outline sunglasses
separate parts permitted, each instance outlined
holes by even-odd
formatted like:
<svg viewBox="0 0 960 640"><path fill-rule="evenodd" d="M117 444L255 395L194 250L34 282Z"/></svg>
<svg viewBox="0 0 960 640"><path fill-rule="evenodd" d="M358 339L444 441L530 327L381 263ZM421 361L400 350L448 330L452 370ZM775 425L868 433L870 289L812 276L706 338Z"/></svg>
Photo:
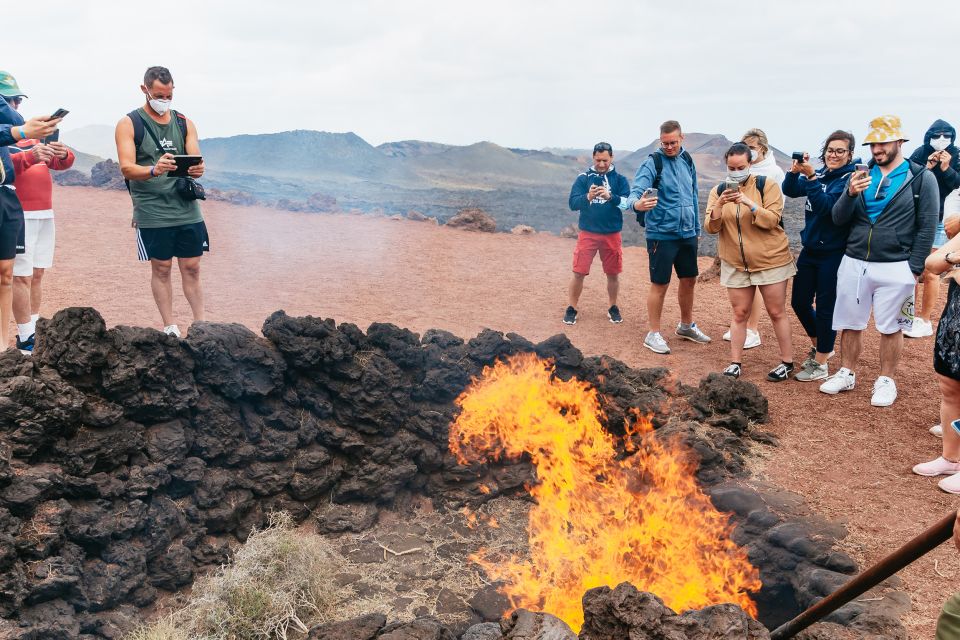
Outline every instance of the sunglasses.
<svg viewBox="0 0 960 640"><path fill-rule="evenodd" d="M942 138L946 139L950 137L949 133L938 133L936 134L932 134L931 136L931 140L934 139Z"/></svg>

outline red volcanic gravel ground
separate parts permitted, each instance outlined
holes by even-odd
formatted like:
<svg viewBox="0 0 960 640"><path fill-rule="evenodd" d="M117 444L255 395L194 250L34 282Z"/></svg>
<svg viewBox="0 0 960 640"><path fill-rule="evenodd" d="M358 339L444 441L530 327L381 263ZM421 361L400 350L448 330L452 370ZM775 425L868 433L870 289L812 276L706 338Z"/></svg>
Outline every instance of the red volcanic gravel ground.
<svg viewBox="0 0 960 640"><path fill-rule="evenodd" d="M697 287L696 321L715 341L707 346L672 339L673 355L659 356L640 346L645 332L646 252L639 248L626 248L620 305L626 322L618 326L607 322L604 280L597 260L582 297L579 323L571 328L562 324L574 241L547 235L519 236L465 232L422 223L356 215L301 214L212 202L203 204L213 248L202 264L208 320L242 323L257 331L270 312L329 317L365 328L373 321L391 322L418 332L435 327L469 338L485 327L518 333L535 342L564 331L585 354L609 354L637 367L668 366L690 384L728 364L728 345L719 339L730 316L726 293L716 279ZM762 449L755 470L759 477L805 496L812 512L846 523L851 533L842 546L860 562L875 561L958 506L958 500L937 490L936 480L911 475L910 466L939 454L939 443L926 429L939 420L937 387L932 372L932 339L908 340L897 381L901 397L893 407L879 410L868 403L878 368L878 336L868 331L857 390L836 397L820 394L815 383L769 383L763 377L779 360L768 319L760 326L764 345L744 354L745 378L758 384L770 400L771 428L781 439L780 447ZM161 325L149 291L149 266L137 262L127 193L58 187L55 196L58 225L56 265L47 276L43 315L48 316L61 307L82 305L98 308L109 324ZM912 638L931 638L940 604L960 585L960 553L946 544L900 574L914 605L905 618ZM175 312L182 329L191 319L177 279ZM795 360L802 361L808 341L794 321ZM664 312L664 328L679 320L673 291Z"/></svg>

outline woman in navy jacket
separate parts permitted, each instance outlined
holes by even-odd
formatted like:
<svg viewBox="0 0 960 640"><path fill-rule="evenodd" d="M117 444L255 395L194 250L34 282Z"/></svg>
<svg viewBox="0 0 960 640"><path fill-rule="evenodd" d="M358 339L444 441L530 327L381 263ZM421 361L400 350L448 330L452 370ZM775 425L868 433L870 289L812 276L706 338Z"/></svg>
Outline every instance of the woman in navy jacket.
<svg viewBox="0 0 960 640"><path fill-rule="evenodd" d="M784 195L795 198L806 197L805 212L805 225L801 233L802 250L797 261L798 271L793 284L791 305L812 343L808 357L795 377L798 381L812 381L826 378L829 374L827 360L832 355L837 333L831 328L836 297L837 272L845 250L849 228L834 225L831 214L832 208L842 193L855 166L853 156L855 141L851 133L838 130L829 135L821 150L820 159L824 166L815 171L807 154L803 163L795 160L782 185Z"/></svg>

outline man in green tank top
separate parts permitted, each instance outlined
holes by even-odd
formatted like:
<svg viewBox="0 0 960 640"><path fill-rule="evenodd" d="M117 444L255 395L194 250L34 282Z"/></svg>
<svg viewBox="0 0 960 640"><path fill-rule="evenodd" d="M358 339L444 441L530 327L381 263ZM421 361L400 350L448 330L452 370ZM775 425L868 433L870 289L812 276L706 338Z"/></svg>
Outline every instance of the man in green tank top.
<svg viewBox="0 0 960 640"><path fill-rule="evenodd" d="M133 204L133 224L136 234L138 258L151 263L151 289L162 319L165 333L180 337L180 331L173 317L171 273L173 258L177 258L184 293L191 308L194 322L204 320L203 295L200 278L200 260L203 253L209 250L210 241L198 201L184 199L176 189L177 178L167 174L177 169L175 155L200 155L197 132L193 122L170 108L174 87L170 71L163 67L151 67L146 71L141 89L146 98L145 105L118 121L115 135L121 172L127 181ZM188 176L198 178L204 174L203 162L188 169Z"/></svg>

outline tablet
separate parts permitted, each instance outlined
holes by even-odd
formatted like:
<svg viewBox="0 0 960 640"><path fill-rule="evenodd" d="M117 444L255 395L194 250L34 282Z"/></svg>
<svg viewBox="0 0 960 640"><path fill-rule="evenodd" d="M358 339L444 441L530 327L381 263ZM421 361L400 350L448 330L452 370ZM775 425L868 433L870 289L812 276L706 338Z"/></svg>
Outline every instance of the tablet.
<svg viewBox="0 0 960 640"><path fill-rule="evenodd" d="M178 167L173 171L169 172L168 175L174 177L188 177L187 169L191 167L200 164L202 161L202 155L174 155L173 157Z"/></svg>

